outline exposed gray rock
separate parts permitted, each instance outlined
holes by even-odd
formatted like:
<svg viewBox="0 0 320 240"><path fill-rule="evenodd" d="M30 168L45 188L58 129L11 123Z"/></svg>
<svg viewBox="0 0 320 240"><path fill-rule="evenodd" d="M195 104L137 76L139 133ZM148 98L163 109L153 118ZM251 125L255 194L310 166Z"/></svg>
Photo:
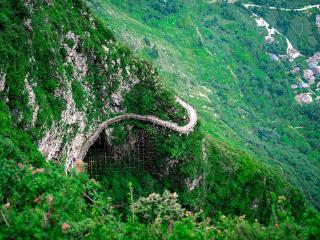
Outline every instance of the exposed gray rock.
<svg viewBox="0 0 320 240"><path fill-rule="evenodd" d="M54 122L51 128L52 129L47 130L44 135L40 141L38 145L39 150L47 160L57 160L60 153L60 149L62 145L63 141L63 137L60 137L58 125Z"/></svg>
<svg viewBox="0 0 320 240"><path fill-rule="evenodd" d="M255 198L251 205L251 209L257 209L259 205L259 200L256 198Z"/></svg>
<svg viewBox="0 0 320 240"><path fill-rule="evenodd" d="M67 165L69 161L73 161L78 154L86 138L85 134L85 130L87 123L87 121L85 113L78 110L77 109L74 102L71 89L71 81L64 79L66 86L56 91L56 94L60 96L65 100L66 104L65 110L61 114L61 120L58 122L53 124L51 128L47 130L38 145L40 152L49 160L59 160L63 155L67 160ZM70 136L74 133L76 134L72 138L65 140L65 136Z"/></svg>
<svg viewBox="0 0 320 240"><path fill-rule="evenodd" d="M71 49L65 42L63 45L66 51L67 51L67 55L66 59L67 63L72 65L74 70L73 73L73 78L76 80L81 80L85 78L87 74L88 70L88 67L86 63L87 60L85 56L81 53L77 51L77 50L79 43L79 36L78 36L70 31L66 34L65 38L69 40L72 40L74 44Z"/></svg>
<svg viewBox="0 0 320 240"><path fill-rule="evenodd" d="M23 25L24 23L24 27L29 31L30 31L34 30L32 28L31 22L31 19L25 19Z"/></svg>
<svg viewBox="0 0 320 240"><path fill-rule="evenodd" d="M33 3L35 1L31 0L25 0L24 3L25 7L28 9L29 13L32 13L34 8Z"/></svg>
<svg viewBox="0 0 320 240"><path fill-rule="evenodd" d="M95 21L91 15L89 15L89 20L93 29L96 29L96 26Z"/></svg>
<svg viewBox="0 0 320 240"><path fill-rule="evenodd" d="M131 88L135 85L139 83L139 79L137 78L132 78L128 81L123 81L125 80L121 77L120 82L120 84L116 92L113 93L111 97L113 104L117 106L120 106L123 100L123 95L127 92L129 92ZM122 76L122 73L119 73L118 76Z"/></svg>
<svg viewBox="0 0 320 240"><path fill-rule="evenodd" d="M0 92L4 91L5 89L6 74L7 73L0 72Z"/></svg>
<svg viewBox="0 0 320 240"><path fill-rule="evenodd" d="M192 180L188 179L186 181L187 188L190 190L188 191L192 191L197 187L198 187L203 178L202 174L200 177L199 175L196 179Z"/></svg>
<svg viewBox="0 0 320 240"><path fill-rule="evenodd" d="M110 50L107 46L103 45L102 46L102 47L104 50L106 54L108 54Z"/></svg>
<svg viewBox="0 0 320 240"><path fill-rule="evenodd" d="M269 44L270 44L274 43L275 39L276 38L272 37L267 36L266 38L266 42Z"/></svg>
<svg viewBox="0 0 320 240"><path fill-rule="evenodd" d="M67 53L66 59L66 63L63 65L71 65L73 70L72 76L74 80L79 81L81 84L86 93L93 99L95 99L94 93L93 95L92 93L91 86L84 81L85 77L86 77L88 72L87 57L82 53L78 51L78 49L80 42L80 37L72 32L70 30L66 35L64 39L62 39L63 44L62 45L66 51ZM70 40L73 42L73 46L71 48L68 44L64 43L65 39Z"/></svg>
<svg viewBox="0 0 320 240"><path fill-rule="evenodd" d="M52 6L54 5L52 0L44 0L44 1L47 5Z"/></svg>
<svg viewBox="0 0 320 240"><path fill-rule="evenodd" d="M25 83L25 88L27 92L29 100L28 105L31 107L32 111L32 117L31 126L34 127L37 120L38 110L39 112L39 107L36 101L36 97L31 84L30 83L28 77L29 79L29 75L28 73L25 77L24 81Z"/></svg>

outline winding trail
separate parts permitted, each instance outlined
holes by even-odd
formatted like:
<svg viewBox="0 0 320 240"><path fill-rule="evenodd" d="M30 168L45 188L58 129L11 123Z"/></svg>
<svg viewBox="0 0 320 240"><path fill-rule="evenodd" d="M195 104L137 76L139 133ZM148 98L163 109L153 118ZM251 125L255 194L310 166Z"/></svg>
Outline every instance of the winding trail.
<svg viewBox="0 0 320 240"><path fill-rule="evenodd" d="M134 114L130 113L121 115L107 120L99 125L99 126L96 130L92 132L90 136L82 148L76 160L83 160L87 152L91 146L97 139L103 130L107 128L110 125L124 120L131 119L143 121L153 123L158 125L172 130L181 134L187 134L194 130L195 125L196 127L198 117L196 112L194 108L190 105L178 97L176 97L176 102L180 104L183 108L187 110L189 119L189 121L185 126L180 126L176 123L169 121L162 120L156 116L150 115L143 116L143 115Z"/></svg>
<svg viewBox="0 0 320 240"><path fill-rule="evenodd" d="M270 24L263 18L259 16L250 9L251 8L265 8L263 6L252 4L242 4L245 8L249 10L253 15L256 19L258 27L265 27L268 33L268 35L266 39L270 38L276 33L285 38L287 45L287 56L289 57L290 61L292 61L302 55L299 51L294 48L292 43L291 42L286 36L276 29L270 26ZM302 11L313 8L317 7L319 9L320 5L313 5L311 6L307 6L303 8L299 9L290 9L280 8L280 9L273 7L265 7L266 8L270 9L274 9L286 11Z"/></svg>
<svg viewBox="0 0 320 240"><path fill-rule="evenodd" d="M263 8L267 8L272 10L289 11L304 11L309 10L315 8L316 8L320 9L320 4L312 5L308 5L302 8L290 9L286 8L282 8L272 7L264 6L253 4L243 4L246 8L250 7Z"/></svg>

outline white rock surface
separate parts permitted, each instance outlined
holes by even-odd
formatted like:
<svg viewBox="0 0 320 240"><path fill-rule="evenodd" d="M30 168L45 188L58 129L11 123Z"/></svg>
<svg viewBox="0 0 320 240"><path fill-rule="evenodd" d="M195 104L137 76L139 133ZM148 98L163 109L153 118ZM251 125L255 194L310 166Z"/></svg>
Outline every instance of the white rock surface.
<svg viewBox="0 0 320 240"><path fill-rule="evenodd" d="M45 132L44 136L39 143L38 147L41 153L45 156L47 160L59 160L62 156L67 159L67 163L74 160L81 148L84 143L85 138L85 130L87 122L86 115L82 112L77 109L74 102L71 89L71 81L68 81L65 79L67 86L63 87L64 91L60 89L59 93L66 103L65 109L61 114L61 120L57 123L53 123L52 127ZM70 138L65 141L68 141L64 143L65 136L72 135L72 133L76 134Z"/></svg>
<svg viewBox="0 0 320 240"><path fill-rule="evenodd" d="M66 39L73 41L73 45L71 49L68 45L69 44L64 43L64 47L67 52L67 57L66 59L68 64L70 64L74 67L73 78L77 80L78 79L82 79L87 76L86 75L88 71L88 67L86 63L86 58L83 54L78 52L77 50L79 43L79 36L69 31L66 35Z"/></svg>
<svg viewBox="0 0 320 240"><path fill-rule="evenodd" d="M39 111L39 107L36 101L36 97L32 86L29 81L29 74L27 74L24 79L26 92L27 92L29 101L28 104L31 107L32 111L32 117L31 126L34 127L37 120L38 113Z"/></svg>
<svg viewBox="0 0 320 240"><path fill-rule="evenodd" d="M32 31L33 30L32 27L31 23L31 19L25 19L24 22L24 26L28 31Z"/></svg>
<svg viewBox="0 0 320 240"><path fill-rule="evenodd" d="M0 72L0 92L4 91L5 89L6 75L6 73Z"/></svg>
<svg viewBox="0 0 320 240"><path fill-rule="evenodd" d="M200 182L203 180L203 176L199 175L201 176L199 176L196 178L192 180L188 179L186 181L187 189L188 187L189 191L192 191L199 186Z"/></svg>

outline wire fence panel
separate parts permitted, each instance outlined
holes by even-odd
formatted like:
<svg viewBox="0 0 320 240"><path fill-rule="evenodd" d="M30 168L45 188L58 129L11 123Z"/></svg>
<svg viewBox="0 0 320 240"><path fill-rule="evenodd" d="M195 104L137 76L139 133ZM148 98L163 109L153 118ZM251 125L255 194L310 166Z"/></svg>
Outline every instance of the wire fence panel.
<svg viewBox="0 0 320 240"><path fill-rule="evenodd" d="M96 141L90 148L84 160L87 165L87 171L91 177L98 178L112 171L143 171L152 169L152 164L155 159L154 140L154 134L149 133L153 131L151 127L146 130L139 130L137 133L131 134L120 144L112 144L108 143L105 133L101 133Z"/></svg>

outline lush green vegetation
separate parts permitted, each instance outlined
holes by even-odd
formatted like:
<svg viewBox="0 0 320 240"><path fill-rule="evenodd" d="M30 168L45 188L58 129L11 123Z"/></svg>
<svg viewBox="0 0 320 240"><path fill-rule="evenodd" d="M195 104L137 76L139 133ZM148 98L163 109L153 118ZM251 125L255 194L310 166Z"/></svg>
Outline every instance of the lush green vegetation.
<svg viewBox="0 0 320 240"><path fill-rule="evenodd" d="M54 1L14 1L6 0L0 2L0 76L6 72L5 88L0 95L0 239L226 239L271 239L280 238L303 239L316 239L319 235L320 213L310 206L298 189L287 182L279 168L267 165L235 147L243 135L230 128L238 125L239 117L229 109L233 107L243 113L245 108L250 116L242 126L249 127L256 109L266 108L257 119L273 109L264 100L267 95L280 108L281 103L286 103L288 92L282 89L278 76L287 76L280 71L272 73L273 68L284 68L268 61L257 49L253 53L263 62L255 64L248 50L244 52L239 41L234 38L236 46L236 57L233 63L228 63L219 54L225 51L230 54L233 50L222 43L227 39L215 39L215 35L210 35L212 42L204 41L196 30L185 42L200 63L209 62L201 67L180 47L176 46L183 54L180 58L170 43L167 47L172 61L190 60L189 64L175 65L180 73L162 71L161 75L168 78L181 94L186 96L186 83L196 93L206 91L209 99L191 98L192 102L201 109L201 105L215 108L219 118L211 111L203 112L201 122L192 134L185 136L162 130L152 131L146 123L128 121L120 124L132 126L131 131L143 128L154 136L156 153L153 171L111 173L96 180L91 178L81 169L74 169L67 175L63 166L65 160L62 155L55 163L46 161L36 147L45 131L56 124L63 128L62 140L66 145L78 128L78 123L61 123L61 113L69 106L70 100L63 94L69 94L76 106L86 117L87 128L113 115L114 104L123 111L145 114L157 113L160 117L183 123L186 112L175 105L173 94L161 84L155 67L135 57L128 48L117 43L102 21L96 20L80 0ZM168 29L177 24L182 34L190 23L190 19L176 21L171 15L189 13L179 1L168 1L162 4L152 1L146 5L146 10L151 9L146 20L152 19L150 26L140 25L148 34L159 21L165 21ZM207 12L208 19L196 18L202 24L200 30L210 34L209 29L215 26L211 21L221 21L226 38L233 34L224 24L233 26L232 18L246 15L245 9L223 4L217 9L200 4L194 9ZM283 136L278 129L259 126L259 120L254 128L262 142L249 136L257 145L257 150L267 139L271 144L264 147L269 152L282 141ZM257 96L255 106L246 107L256 90L250 89L244 95L248 82L241 84L227 72L231 67L241 79L254 69L259 76L250 75L252 83L264 89L263 96ZM163 51L155 42L151 34L142 38L147 47L143 55L163 61ZM112 96L121 84L128 83L134 79L140 81L123 95L123 102L119 105L112 101ZM306 121L305 116L310 115L310 136L314 123L319 121L315 106L301 109L301 120ZM258 47L259 37L249 20L245 29L248 33L249 40L244 40ZM32 121L34 110L26 82L32 86L39 111L34 127ZM204 87L199 86L193 77L186 76L185 84L176 80L184 74L194 76L198 73ZM315 134L306 139L306 146L296 143L308 155L311 139L318 139ZM261 83L258 77L276 82L275 89L268 91L269 83ZM270 77L260 70L262 64L270 63ZM114 134L125 137L127 130L119 125ZM212 20L209 15L211 11L217 11L224 16ZM217 95L209 94L205 87L217 89ZM70 48L74 48L72 64L66 60L70 57ZM114 1L123 8L128 6L127 2ZM248 68L235 67L240 64L249 63ZM83 58L87 64L87 71L84 75ZM130 11L135 12L138 6L134 3ZM215 48L215 44L223 44L224 49ZM176 36L167 35L168 39L175 40ZM242 99L238 106L234 100L238 98ZM211 58L211 54L217 54L217 59ZM274 156L282 152L281 147ZM209 119L215 119L212 125ZM211 63L213 68L206 68Z"/></svg>
<svg viewBox="0 0 320 240"><path fill-rule="evenodd" d="M284 195L291 204L295 206L295 213L299 219L299 212L303 212L304 206L300 193L288 185L281 176L281 173L271 168L264 165L242 153L229 148L222 143L202 134L198 131L186 137L158 130L156 132L149 127L137 123L137 127L146 129L153 136L154 142L154 149L157 149L156 156L149 173L138 172L135 178L140 181L133 185L139 188L139 184L146 187L137 192L141 194L145 193L158 192L164 189L177 192L180 196L182 205L186 207L190 210L204 211L208 216L214 216L222 212L229 215L246 215L249 220L259 219L261 222L268 223L272 214L272 204L277 201L277 196ZM125 171L123 175L116 175L106 176L102 181L106 183L106 186L113 186L110 190L116 193L116 199L120 199L124 200L128 190L125 185L129 181L133 182L134 176L130 176ZM192 183L196 179L200 179L199 183L190 190ZM123 133L117 132L114 136L118 136ZM133 121L128 125L133 126Z"/></svg>
<svg viewBox="0 0 320 240"><path fill-rule="evenodd" d="M126 42L141 56L152 61L159 66L160 74L169 86L174 89L187 100L196 106L202 121L201 130L221 141L254 155L258 158L279 167L293 184L301 189L310 201L318 207L320 197L318 189L320 179L318 172L320 168L319 133L319 102L302 106L296 103L290 85L297 84L297 78L289 73L294 64L304 68L306 64L303 58L291 63L286 61L277 62L270 60L266 52L285 54L286 44L283 38L277 36L274 44L268 45L264 40L266 33L265 28L258 28L250 12L239 3L229 4L223 2L209 3L205 1L167 1L159 7L154 5L160 1L113 1L87 0L88 6L107 23L119 39ZM303 21L294 20L288 27L299 35L289 34L293 41L300 46L302 51L309 52L316 51L318 38L314 31L312 37L302 38L301 24L305 24L307 36L311 36L311 22L304 17ZM306 1L296 2L298 7ZM293 1L286 1L293 8ZM290 13L286 13L289 19Z"/></svg>
<svg viewBox="0 0 320 240"><path fill-rule="evenodd" d="M114 176L98 183L85 174L74 171L66 176L63 169L56 165L45 162L28 135L12 124L8 114L8 109L1 101L0 130L0 146L2 150L0 155L1 173L0 198L1 202L0 235L2 239L14 238L19 239L138 239L229 239L250 238L269 239L289 237L293 239L315 239L319 234L319 221L320 215L314 210L310 209L301 211L301 201L296 193L292 199L275 194L270 206L270 211L267 224L263 225L253 219L259 215L249 216L227 217L217 212L214 218L208 218L207 209L202 212L194 209L190 212L190 206L186 205L188 211L179 204L177 195L164 191L163 195L148 193L155 191L163 191L164 187L168 188L180 185L169 180L166 185L157 181L155 177L144 175L145 179L129 174ZM225 192L210 198L210 211L219 209L223 212L231 212L240 207L236 201L238 197L226 194L230 184L226 184L221 178L207 180L216 190ZM246 175L250 174L256 182L259 178L256 174L261 174L267 177L264 185L269 185L268 181L272 181L265 170L251 171L251 160L243 170L239 169L238 180L230 178L229 183L247 185L245 192L250 193L255 188L245 181L250 180ZM200 188L194 193L183 193L180 201L189 203L193 199L203 198ZM223 160L219 154L212 154L213 158L219 158L218 164L230 164L231 159ZM227 168L228 173L221 174L225 169L215 167L220 176L227 175L233 169ZM250 182L257 187L256 191L262 191L261 185ZM265 206L261 206L257 212L265 212ZM215 194L212 189L206 193ZM150 184L141 185L144 181ZM267 195L270 193L264 186ZM133 183L128 186L128 181ZM243 196L239 201L244 201ZM178 140L181 144L185 142ZM239 193L244 192L238 189Z"/></svg>
<svg viewBox="0 0 320 240"><path fill-rule="evenodd" d="M254 12L265 19L273 26L290 39L294 46L301 51L301 53L307 56L312 56L315 52L319 50L320 46L320 32L316 24L316 16L318 13L318 9L312 9L307 11L299 12L295 12L275 10L270 10L266 8L253 8ZM300 30L303 29L303 31Z"/></svg>
<svg viewBox="0 0 320 240"><path fill-rule="evenodd" d="M176 120L185 113L176 106L173 94L167 91L160 83L156 84L159 76L153 66L133 56L128 48L114 41L114 37L101 21L93 18L82 1L62 1L52 2L34 1L30 4L23 1L12 2L8 0L0 3L1 10L0 59L0 75L5 74L5 90L0 93L7 101L13 120L21 127L31 134L34 141L38 142L43 136L44 132L52 127L58 128L66 145L72 141L73 134L79 127L75 124L66 124L61 117L66 109L72 98L77 109L81 111L85 117L87 130L91 128L98 122L109 118L116 112L125 110L143 114L156 111L163 118L172 118ZM122 87L130 84L134 81L138 82L132 91L121 91ZM112 99L113 93L124 98L122 102ZM34 94L34 103L30 103L30 94ZM26 88L27 83L31 86L32 93ZM34 112L36 121L32 123ZM40 108L38 112L34 111L36 107ZM140 92L146 93L141 97Z"/></svg>

